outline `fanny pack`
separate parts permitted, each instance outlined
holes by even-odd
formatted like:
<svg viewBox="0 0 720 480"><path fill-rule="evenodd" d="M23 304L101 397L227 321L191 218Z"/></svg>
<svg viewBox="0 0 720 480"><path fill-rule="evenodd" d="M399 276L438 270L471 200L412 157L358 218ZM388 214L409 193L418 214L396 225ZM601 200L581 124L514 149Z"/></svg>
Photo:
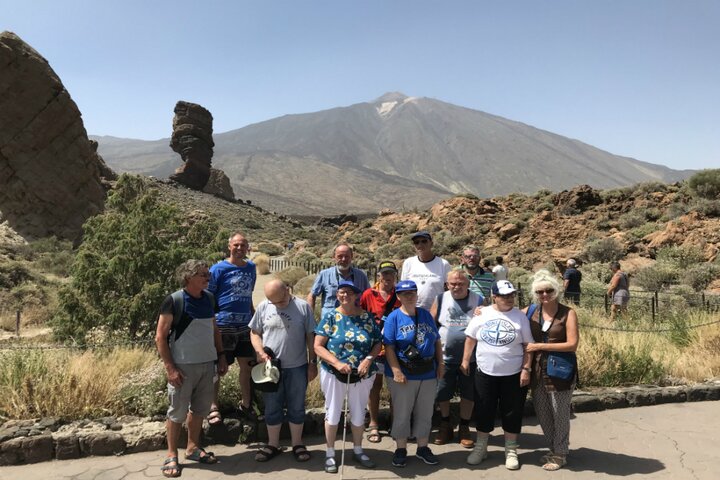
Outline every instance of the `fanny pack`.
<svg viewBox="0 0 720 480"><path fill-rule="evenodd" d="M338 371L332 367L328 367L330 372L342 383L348 383L353 384L360 381L365 377L361 377L356 369L353 369L348 378L348 374L343 373Z"/></svg>
<svg viewBox="0 0 720 480"><path fill-rule="evenodd" d="M431 358L418 358L412 361L408 361L398 358L399 361L402 367L406 370L409 375L421 375L429 372L434 370L434 358L430 357Z"/></svg>

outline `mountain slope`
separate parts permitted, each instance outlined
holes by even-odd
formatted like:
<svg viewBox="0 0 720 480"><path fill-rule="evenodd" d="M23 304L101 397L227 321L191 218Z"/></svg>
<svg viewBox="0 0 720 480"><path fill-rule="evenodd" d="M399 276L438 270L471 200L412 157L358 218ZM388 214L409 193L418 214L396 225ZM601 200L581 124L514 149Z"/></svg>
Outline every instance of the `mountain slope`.
<svg viewBox="0 0 720 480"><path fill-rule="evenodd" d="M374 211L387 207L423 208L454 193L467 192L483 197L519 192L532 192L543 189L559 190L586 183L596 188L609 188L653 180L674 181L687 177L690 173L614 155L584 143L497 116L432 99L408 97L399 93L390 93L374 101L317 112L284 116L214 136L216 144L214 165L226 172L238 196L250 199L271 210L299 214L327 214ZM114 169L164 177L181 163L169 149L167 140L148 142L99 137L100 153Z"/></svg>

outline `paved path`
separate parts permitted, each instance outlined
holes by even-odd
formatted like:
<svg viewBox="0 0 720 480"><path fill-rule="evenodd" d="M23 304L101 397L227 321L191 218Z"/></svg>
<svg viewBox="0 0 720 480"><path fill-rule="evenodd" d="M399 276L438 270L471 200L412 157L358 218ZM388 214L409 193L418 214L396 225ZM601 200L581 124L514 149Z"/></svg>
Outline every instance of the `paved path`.
<svg viewBox="0 0 720 480"><path fill-rule="evenodd" d="M376 470L360 470L349 463L344 473L345 479L396 479L421 477L442 480L475 478L510 479L589 479L618 477L684 479L716 479L720 477L720 449L718 445L720 426L720 402L698 402L579 414L572 420L570 464L558 472L544 472L538 464L544 443L540 429L533 418L527 419L521 438L520 460L523 466L517 473L504 469L504 456L499 436L491 441L489 458L478 467L470 467L464 463L468 452L456 444L433 448L442 462L437 466L426 466L412 456L405 469L391 467L392 441L385 437L381 443L365 449L379 466ZM264 465L253 460L255 446L212 447L222 462L213 466L202 466L187 462L182 474L182 479L218 480L230 477L280 480L335 479L340 477L323 473L324 448L322 438L310 438L307 443L314 457L306 464L296 463L288 451ZM67 461L56 461L24 466L0 467L0 480L50 480L61 479L84 480L135 480L162 477L159 468L165 455L164 450L114 457L98 457ZM409 453L414 454L414 445L410 445Z"/></svg>

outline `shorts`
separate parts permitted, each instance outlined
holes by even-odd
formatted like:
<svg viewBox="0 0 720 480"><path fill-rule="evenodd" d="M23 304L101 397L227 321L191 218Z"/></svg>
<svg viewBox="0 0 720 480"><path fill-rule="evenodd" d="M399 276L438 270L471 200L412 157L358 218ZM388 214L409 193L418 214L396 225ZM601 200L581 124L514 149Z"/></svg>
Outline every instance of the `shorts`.
<svg viewBox="0 0 720 480"><path fill-rule="evenodd" d="M268 426L280 425L286 417L289 422L295 424L303 424L305 420L305 402L307 386L307 378L308 364L292 368L282 368L282 373L279 387L277 392L263 392L263 396L265 407L265 421ZM283 413L286 408L286 415Z"/></svg>
<svg viewBox="0 0 720 480"><path fill-rule="evenodd" d="M625 306L628 304L629 300L629 292L625 290L622 290L618 291L613 294L612 303L615 305Z"/></svg>
<svg viewBox="0 0 720 480"><path fill-rule="evenodd" d="M167 413L167 418L176 423L184 423L189 409L193 414L203 417L209 414L214 395L215 362L211 361L198 364L180 364L176 367L183 373L184 379L180 388L168 384L168 393L169 407Z"/></svg>
<svg viewBox="0 0 720 480"><path fill-rule="evenodd" d="M222 343L228 366L232 364L236 358L255 358L255 351L250 340L250 331L248 327L237 332L227 333L229 332L221 332Z"/></svg>
<svg viewBox="0 0 720 480"><path fill-rule="evenodd" d="M460 370L460 364L452 363L445 363L445 373L442 379L438 381L437 401L442 402L451 400L459 389L460 398L465 400L474 401L474 373L477 368L476 363L470 364L470 375L466 376Z"/></svg>

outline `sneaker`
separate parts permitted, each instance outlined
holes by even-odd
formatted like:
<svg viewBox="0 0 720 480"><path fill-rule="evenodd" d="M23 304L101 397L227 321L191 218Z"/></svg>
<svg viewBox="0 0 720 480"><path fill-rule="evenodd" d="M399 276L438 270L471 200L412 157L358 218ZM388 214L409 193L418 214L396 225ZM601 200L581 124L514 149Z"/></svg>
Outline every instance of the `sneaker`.
<svg viewBox="0 0 720 480"><path fill-rule="evenodd" d="M461 446L465 448L474 448L475 442L472 437L469 426L467 425L460 425L458 434Z"/></svg>
<svg viewBox="0 0 720 480"><path fill-rule="evenodd" d="M487 451L488 439L486 438L479 438L473 449L469 455L466 461L469 465L479 465L488 455Z"/></svg>
<svg viewBox="0 0 720 480"><path fill-rule="evenodd" d="M396 449L392 458L392 465L396 467L405 467L407 462L407 449L403 448Z"/></svg>
<svg viewBox="0 0 720 480"><path fill-rule="evenodd" d="M453 437L453 431L450 422L445 421L441 421L437 435L433 443L436 445L444 445L451 441Z"/></svg>
<svg viewBox="0 0 720 480"><path fill-rule="evenodd" d="M505 447L505 465L507 469L512 470L518 470L520 467L520 465L517 453L517 442L506 442Z"/></svg>
<svg viewBox="0 0 720 480"><path fill-rule="evenodd" d="M418 447L415 455L429 465L438 465L439 461L436 455L433 454L429 447L426 446L422 447Z"/></svg>

